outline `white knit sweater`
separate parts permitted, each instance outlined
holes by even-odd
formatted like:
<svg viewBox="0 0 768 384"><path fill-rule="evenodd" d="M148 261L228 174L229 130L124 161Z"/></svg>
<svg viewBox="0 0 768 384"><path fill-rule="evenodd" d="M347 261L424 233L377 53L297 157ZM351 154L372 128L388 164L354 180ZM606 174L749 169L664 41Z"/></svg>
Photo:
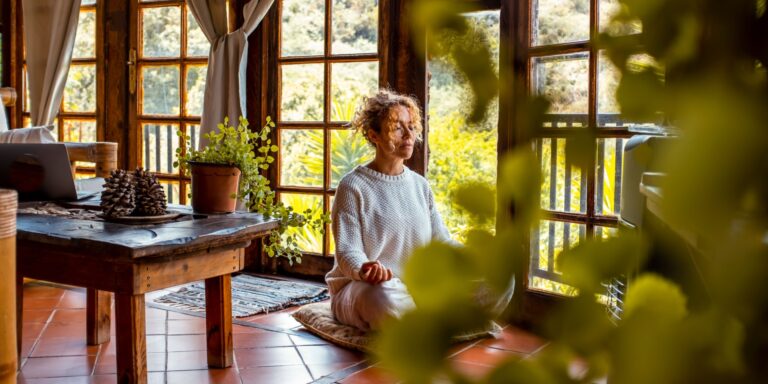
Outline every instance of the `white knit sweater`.
<svg viewBox="0 0 768 384"><path fill-rule="evenodd" d="M325 277L331 294L337 293L352 280L360 280L359 271L364 262L378 260L386 267L392 270L394 277L401 277L403 265L414 249L427 243L433 239L442 241L451 242L450 236L434 204L434 197L426 179L406 167L403 173L395 176L387 175L360 165L343 177L338 186L332 210L332 225L336 246L336 253L334 267Z"/></svg>

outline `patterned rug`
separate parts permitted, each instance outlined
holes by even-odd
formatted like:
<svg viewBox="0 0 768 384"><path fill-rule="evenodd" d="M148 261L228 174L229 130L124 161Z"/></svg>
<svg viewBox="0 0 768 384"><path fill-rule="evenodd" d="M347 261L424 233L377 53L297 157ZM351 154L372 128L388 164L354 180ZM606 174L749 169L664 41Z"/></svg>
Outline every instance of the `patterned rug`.
<svg viewBox="0 0 768 384"><path fill-rule="evenodd" d="M232 278L232 312L234 317L240 318L305 304L325 300L329 298L327 287L317 284L298 282L245 274L240 274ZM184 286L179 291L162 296L154 300L155 302L182 309L198 312L205 312L205 293L204 282L201 281Z"/></svg>

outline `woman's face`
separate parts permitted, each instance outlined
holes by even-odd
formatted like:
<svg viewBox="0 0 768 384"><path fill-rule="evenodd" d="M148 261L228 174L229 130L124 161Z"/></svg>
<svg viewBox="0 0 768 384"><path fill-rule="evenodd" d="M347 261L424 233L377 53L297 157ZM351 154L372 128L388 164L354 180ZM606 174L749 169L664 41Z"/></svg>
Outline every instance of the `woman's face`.
<svg viewBox="0 0 768 384"><path fill-rule="evenodd" d="M372 138L377 148L377 156L385 156L404 160L408 159L412 156L416 137L410 113L406 107L398 105L390 109L389 114L389 124L383 124L381 133L373 132Z"/></svg>

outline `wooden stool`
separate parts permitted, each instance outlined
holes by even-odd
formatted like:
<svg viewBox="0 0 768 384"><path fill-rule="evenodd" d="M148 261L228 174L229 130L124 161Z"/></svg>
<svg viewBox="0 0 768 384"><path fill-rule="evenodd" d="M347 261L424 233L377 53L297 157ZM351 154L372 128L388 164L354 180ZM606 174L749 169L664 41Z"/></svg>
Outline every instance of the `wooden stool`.
<svg viewBox="0 0 768 384"><path fill-rule="evenodd" d="M10 310L17 307L16 296L17 283L16 272L16 227L17 195L16 191L0 189L0 308L5 309L0 312L0 335L4 335L0 339L0 384L16 383L16 374L18 363L18 358L16 310Z"/></svg>

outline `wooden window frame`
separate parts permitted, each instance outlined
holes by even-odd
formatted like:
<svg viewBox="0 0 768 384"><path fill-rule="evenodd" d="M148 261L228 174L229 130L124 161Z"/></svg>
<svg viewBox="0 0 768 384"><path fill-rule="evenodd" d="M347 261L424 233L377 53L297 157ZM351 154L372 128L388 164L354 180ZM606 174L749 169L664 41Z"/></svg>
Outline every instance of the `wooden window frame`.
<svg viewBox="0 0 768 384"><path fill-rule="evenodd" d="M379 16L378 49L377 53L351 54L332 54L333 0L324 0L325 7L324 30L324 49L322 55L306 56L281 56L281 40L282 0L277 0L264 22L272 31L268 44L273 47L268 69L264 71L262 81L270 85L271 91L262 97L267 100L277 125L272 137L273 142L280 144L280 133L285 130L300 129L315 129L323 131L324 140L323 161L324 166L323 185L319 187L285 186L280 185L280 172L282 161L280 154L276 154L276 161L269 174L271 185L278 198L284 193L297 193L322 197L323 212L330 212L331 200L335 194L336 188L331 185L331 131L347 129L347 122L333 121L331 117L331 85L333 64L342 63L369 63L374 62L379 65L379 86L383 86L382 77L382 50L381 45L382 5L386 0L379 2ZM323 120L310 122L281 121L280 110L281 90L280 83L281 69L283 65L297 65L300 64L324 64L323 113ZM327 225L323 237L322 253L306 252L303 260L307 260L306 256L332 259L330 252L330 225Z"/></svg>
<svg viewBox="0 0 768 384"><path fill-rule="evenodd" d="M186 115L187 87L187 68L202 65L208 65L208 56L187 56L188 17L187 12L189 6L185 0L165 0L146 2L139 0L131 0L130 23L136 30L130 34L128 61L129 83L129 94L128 125L130 130L128 137L128 159L129 169L147 166L143 164L144 146L144 124L165 125L176 126L186 134L190 134L189 126L201 126L201 116ZM143 47L142 40L143 27L141 14L143 9L180 7L180 48L178 57L143 57L142 51ZM142 95L142 68L151 66L179 68L179 114L175 116L164 115L142 114ZM153 169L147 169L156 174L160 183L178 184L178 204L189 204L188 197L190 178L181 173L181 169L176 173L170 173ZM186 153L186 140L177 136L174 130L168 139L176 140L183 153ZM175 160L175 153L169 150L170 164ZM133 82L133 92L130 92L131 82Z"/></svg>
<svg viewBox="0 0 768 384"><path fill-rule="evenodd" d="M93 5L81 5L80 11L86 10L95 12L94 48L95 58L73 58L70 64L75 65L81 64L92 65L96 68L96 107L94 112L68 112L63 109L64 97L62 99L56 119L57 119L58 141L64 141L64 120L95 120L96 128L96 141L105 141L105 131L103 122L104 110L103 98L105 82L103 67L103 42L104 6L105 0L99 0ZM18 97L9 120L12 126L19 127L24 127L24 119L30 117L30 112L26 111L26 79L24 75L24 69L26 65L24 55L23 20L21 0L11 0L3 3L3 7L9 6L9 12L4 12L3 18L8 18L7 27L3 27L11 37L9 47L3 47L3 52L8 51L9 64L6 68L10 69L4 76L9 78L8 83L17 91ZM78 167L78 171L94 173L93 167Z"/></svg>

